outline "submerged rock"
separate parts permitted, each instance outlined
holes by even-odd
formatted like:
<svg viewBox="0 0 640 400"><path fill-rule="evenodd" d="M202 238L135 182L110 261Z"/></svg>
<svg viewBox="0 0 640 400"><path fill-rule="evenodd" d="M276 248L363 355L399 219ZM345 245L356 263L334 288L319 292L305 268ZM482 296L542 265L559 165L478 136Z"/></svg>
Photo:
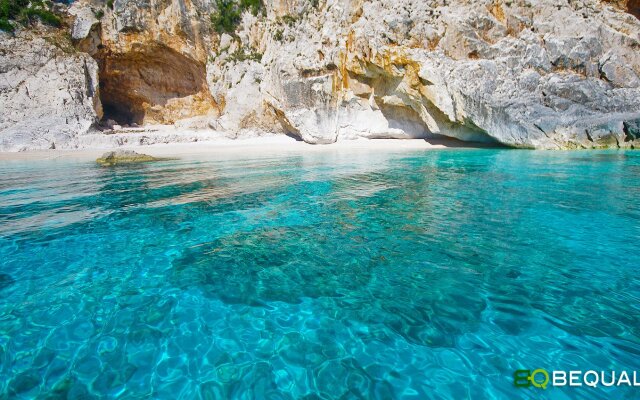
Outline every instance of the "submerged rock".
<svg viewBox="0 0 640 400"><path fill-rule="evenodd" d="M1 273L0 274L0 289L2 289L13 284L15 282L14 278L7 274Z"/></svg>
<svg viewBox="0 0 640 400"><path fill-rule="evenodd" d="M105 153L99 158L95 161L102 166L112 166L122 164L129 164L159 161L167 160L167 158L157 158L149 155L137 153L137 152L129 150L118 150Z"/></svg>

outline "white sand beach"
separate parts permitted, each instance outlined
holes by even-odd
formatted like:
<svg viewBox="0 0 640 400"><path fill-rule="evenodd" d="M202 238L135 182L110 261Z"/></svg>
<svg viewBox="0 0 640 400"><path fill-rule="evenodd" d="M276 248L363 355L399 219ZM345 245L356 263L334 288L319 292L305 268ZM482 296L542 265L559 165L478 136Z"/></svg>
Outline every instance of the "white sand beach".
<svg viewBox="0 0 640 400"><path fill-rule="evenodd" d="M477 144L463 142L453 139L449 140L433 139L375 139L347 140L325 145L313 145L282 135L274 135L240 139L233 139L223 138L205 141L142 145L127 145L112 147L81 149L39 150L20 152L0 152L0 161L19 160L43 160L64 159L87 160L95 159L108 151L120 149L132 150L141 153L159 157L178 157L218 155L232 156L254 155L318 152L351 151L390 151L413 150L434 150L452 148L473 148L482 147Z"/></svg>

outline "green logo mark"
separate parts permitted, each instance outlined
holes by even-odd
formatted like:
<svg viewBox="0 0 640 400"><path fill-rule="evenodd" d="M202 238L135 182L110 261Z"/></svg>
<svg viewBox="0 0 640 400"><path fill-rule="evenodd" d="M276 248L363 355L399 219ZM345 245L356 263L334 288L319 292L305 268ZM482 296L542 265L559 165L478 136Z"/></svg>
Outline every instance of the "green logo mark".
<svg viewBox="0 0 640 400"><path fill-rule="evenodd" d="M537 369L532 372L529 370L516 370L513 375L514 379L514 386L522 388L527 388L533 386L539 388L546 389L549 382L549 375L547 371L543 369Z"/></svg>

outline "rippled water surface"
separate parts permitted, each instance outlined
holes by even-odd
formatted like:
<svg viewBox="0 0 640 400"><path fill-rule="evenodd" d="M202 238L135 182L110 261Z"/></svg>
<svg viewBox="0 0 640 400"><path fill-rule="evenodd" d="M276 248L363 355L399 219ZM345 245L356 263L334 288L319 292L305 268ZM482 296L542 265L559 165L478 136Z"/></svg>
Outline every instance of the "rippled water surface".
<svg viewBox="0 0 640 400"><path fill-rule="evenodd" d="M640 370L640 152L540 152L497 150L456 150L392 153L335 150L315 154L216 159L196 158L117 168L101 168L92 163L66 160L0 163L0 397L222 399L317 399L540 398L540 389L515 389L512 376L515 369ZM639 398L640 388L548 388L545 398Z"/></svg>

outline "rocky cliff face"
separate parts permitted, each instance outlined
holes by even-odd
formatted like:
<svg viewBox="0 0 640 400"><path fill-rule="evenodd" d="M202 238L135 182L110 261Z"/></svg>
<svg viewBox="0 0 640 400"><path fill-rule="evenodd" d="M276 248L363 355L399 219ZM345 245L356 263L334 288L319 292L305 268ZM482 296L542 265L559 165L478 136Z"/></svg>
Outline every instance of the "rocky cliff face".
<svg viewBox="0 0 640 400"><path fill-rule="evenodd" d="M640 144L640 27L636 0L509 0L393 0L284 0L266 1L258 12L245 11L230 33L218 33L209 20L229 1L145 0L117 0L106 5L98 0L79 0L70 7L70 26L75 52L66 54L45 43L20 36L2 41L0 94L3 104L13 104L0 110L0 133L4 149L49 146L55 139L64 146L88 131L100 118L126 124L175 124L183 128L218 130L232 137L268 132L294 135L309 143L326 143L355 138L427 138L444 136L530 148L634 147ZM18 72L29 67L58 84L61 76L66 78L64 90L43 87L34 97L14 88L23 84ZM58 118L45 129L32 129L34 112L44 120ZM50 55L37 62L25 59L21 51ZM53 93L66 98L63 105L50 101ZM44 68L48 62L58 65L56 71ZM72 113L62 122L64 107Z"/></svg>
<svg viewBox="0 0 640 400"><path fill-rule="evenodd" d="M13 151L28 149L44 149L55 148L57 144L62 144L66 147L76 147L78 134L88 132L102 114L102 110L99 98L98 71L97 63L87 54L76 52L67 38L54 33L36 37L29 32L21 32L15 37L1 37L0 42L0 150Z"/></svg>

